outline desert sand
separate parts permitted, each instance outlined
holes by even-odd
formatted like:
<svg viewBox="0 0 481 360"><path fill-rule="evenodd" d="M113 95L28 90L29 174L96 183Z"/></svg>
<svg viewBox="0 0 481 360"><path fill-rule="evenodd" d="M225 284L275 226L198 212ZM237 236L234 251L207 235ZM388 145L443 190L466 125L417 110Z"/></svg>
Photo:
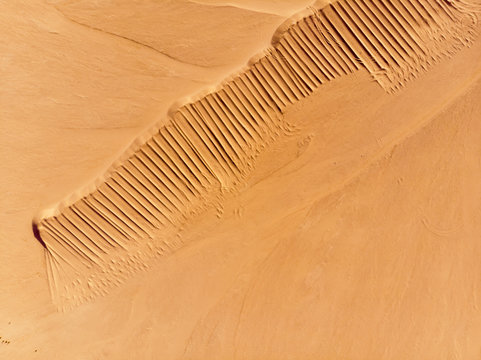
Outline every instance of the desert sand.
<svg viewBox="0 0 481 360"><path fill-rule="evenodd" d="M481 355L481 120L481 1L473 0L216 1L99 1L83 0L43 1L7 1L0 5L0 73L3 80L0 92L0 245L0 359L479 359Z"/></svg>

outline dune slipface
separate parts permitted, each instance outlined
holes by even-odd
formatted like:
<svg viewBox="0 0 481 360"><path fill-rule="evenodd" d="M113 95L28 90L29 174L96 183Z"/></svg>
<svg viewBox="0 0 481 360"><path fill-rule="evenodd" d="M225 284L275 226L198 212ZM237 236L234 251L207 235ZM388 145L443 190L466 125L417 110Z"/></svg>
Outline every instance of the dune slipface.
<svg viewBox="0 0 481 360"><path fill-rule="evenodd" d="M344 0L325 5L319 2L291 18L279 28L272 40L272 47L256 57L242 71L223 82L218 88L172 109L165 125L152 130L149 135L141 139L94 184L69 198L55 208L46 211L34 222L34 230L45 248L48 276L53 301L62 310L106 293L113 286L122 282L132 273L147 267L153 258L171 253L183 245L183 240L177 236L180 229L189 225L189 221L208 208L218 208L221 213L224 194L238 191L256 165L256 157L280 138L289 136L296 124L286 122L283 114L289 106L302 101L324 84L363 69L388 93L397 91L420 74L473 42L476 35L479 4L474 1L424 0Z"/></svg>

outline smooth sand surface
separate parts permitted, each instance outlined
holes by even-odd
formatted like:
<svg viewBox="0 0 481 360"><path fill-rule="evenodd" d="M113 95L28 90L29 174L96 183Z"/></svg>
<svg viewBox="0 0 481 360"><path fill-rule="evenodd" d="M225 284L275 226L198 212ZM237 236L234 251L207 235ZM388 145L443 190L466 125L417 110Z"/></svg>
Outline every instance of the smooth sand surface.
<svg viewBox="0 0 481 360"><path fill-rule="evenodd" d="M306 2L177 1L103 2L86 1L14 2L1 4L0 71L3 80L0 92L0 193L0 359L478 359L481 355L481 222L481 122L481 42L477 36L480 25L472 23L481 4L475 1L347 1L324 8L319 1L312 22L296 23L314 10L302 10ZM155 134L173 124L183 137L167 132L163 141ZM96 212L81 202L88 196L97 196ZM39 226L41 245L32 232L32 220ZM273 37L275 51L263 53ZM154 175L162 182L157 193Z"/></svg>

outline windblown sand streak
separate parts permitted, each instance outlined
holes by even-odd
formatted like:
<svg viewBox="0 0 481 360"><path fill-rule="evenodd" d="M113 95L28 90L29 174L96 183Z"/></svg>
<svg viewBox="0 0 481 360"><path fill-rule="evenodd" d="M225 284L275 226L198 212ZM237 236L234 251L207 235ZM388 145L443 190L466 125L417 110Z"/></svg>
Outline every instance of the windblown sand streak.
<svg viewBox="0 0 481 360"><path fill-rule="evenodd" d="M270 144L290 132L290 125L285 122L282 114L288 106L308 96L324 83L363 68L388 92L393 92L441 59L470 44L475 36L477 4L465 1L428 0L345 0L335 2L321 8L313 6L280 28L274 37L272 47L240 73L222 84L219 89L180 107L171 113L166 125L156 130L145 142L137 146L109 171L86 195L50 211L50 215L42 217L34 227L46 249L47 268L54 302L61 308L72 306L107 292L110 287L120 283L133 272L143 269L151 258L168 253L183 245L176 235L188 220L210 207L220 206L223 194L237 190L252 170L257 156Z"/></svg>

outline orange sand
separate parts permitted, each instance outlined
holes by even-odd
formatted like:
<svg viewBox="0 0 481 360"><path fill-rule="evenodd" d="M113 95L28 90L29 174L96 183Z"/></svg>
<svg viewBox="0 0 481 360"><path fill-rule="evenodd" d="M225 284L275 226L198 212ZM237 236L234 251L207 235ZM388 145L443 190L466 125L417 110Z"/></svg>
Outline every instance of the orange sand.
<svg viewBox="0 0 481 360"><path fill-rule="evenodd" d="M407 81L401 77L405 68L393 69L391 79L402 82L402 86L378 77L375 67L385 59L379 43L365 44L369 55L357 71L325 82L281 111L286 131L259 151L245 179L186 221L169 240L176 250L156 258L104 294L61 310L52 296L44 248L32 235L32 220L75 194L83 197L93 184L126 149L133 149L150 136L149 127L166 125L167 110L200 98L194 94L212 91L226 76L238 72L252 56L267 48L274 33L278 39L293 21L285 19L299 11L293 19L305 17L308 2L230 1L103 2L83 1L22 1L1 4L0 66L3 82L0 95L0 160L2 164L0 214L0 359L451 359L478 359L481 354L480 276L481 154L481 43L478 37L453 51L445 40L446 53ZM405 9L425 11L426 1L391 1L410 5ZM308 82L316 82L303 63L296 63ZM441 38L465 31L452 25ZM441 20L434 13L428 21Z"/></svg>

